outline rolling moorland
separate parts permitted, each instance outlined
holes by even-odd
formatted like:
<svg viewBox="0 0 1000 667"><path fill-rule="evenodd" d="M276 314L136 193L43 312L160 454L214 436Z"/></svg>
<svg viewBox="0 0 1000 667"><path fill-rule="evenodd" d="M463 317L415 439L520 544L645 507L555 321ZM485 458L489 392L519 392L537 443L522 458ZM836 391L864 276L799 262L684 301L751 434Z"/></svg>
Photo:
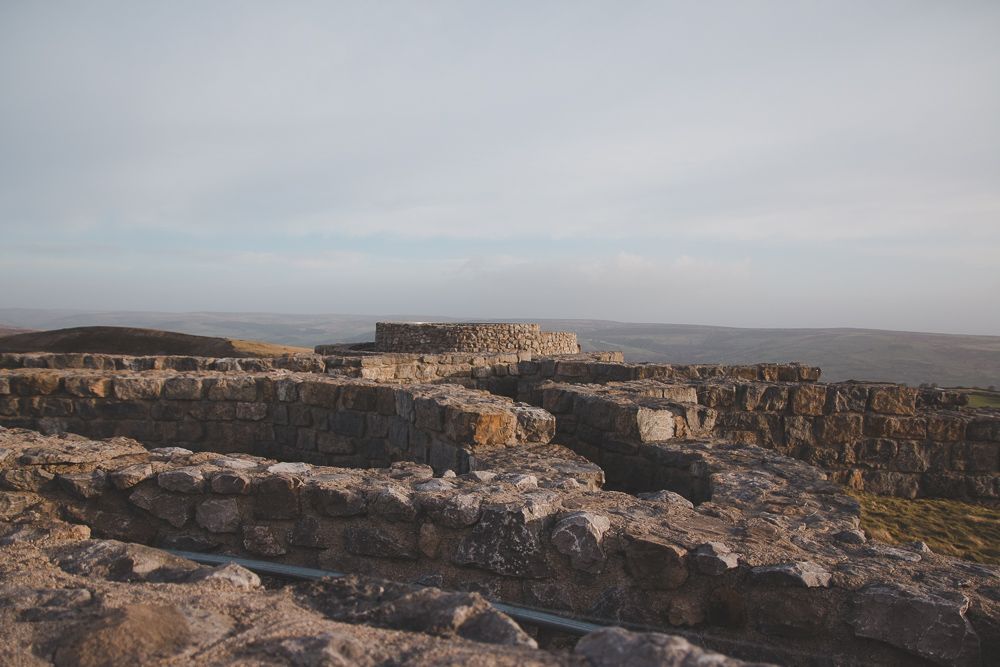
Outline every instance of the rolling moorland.
<svg viewBox="0 0 1000 667"><path fill-rule="evenodd" d="M543 329L576 333L584 350L621 349L627 361L675 363L745 363L797 361L822 367L824 381L864 380L897 382L909 384L934 383L943 387L1000 387L1000 336L974 336L853 329L747 329L690 325L625 323L601 320L529 320L543 324ZM308 348L320 343L373 341L375 321L461 321L451 317L406 314L364 315L300 315L265 313L162 313L150 312L18 309L0 309L0 326L45 330L97 325L139 327Z"/></svg>

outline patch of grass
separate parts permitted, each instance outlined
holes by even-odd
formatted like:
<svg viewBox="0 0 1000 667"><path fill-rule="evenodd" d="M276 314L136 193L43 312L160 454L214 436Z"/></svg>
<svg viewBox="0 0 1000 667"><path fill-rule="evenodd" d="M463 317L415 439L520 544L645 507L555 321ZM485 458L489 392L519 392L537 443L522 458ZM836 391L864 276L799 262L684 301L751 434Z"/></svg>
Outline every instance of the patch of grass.
<svg viewBox="0 0 1000 667"><path fill-rule="evenodd" d="M969 400L968 407L976 408L979 407L1000 407L1000 395L996 394L979 393L969 392L968 394Z"/></svg>
<svg viewBox="0 0 1000 667"><path fill-rule="evenodd" d="M860 501L862 509L862 528L870 538L892 544L904 544L916 540L924 541L937 553L982 563L1000 565L1000 510L944 499L908 499L870 495L847 489L848 493Z"/></svg>
<svg viewBox="0 0 1000 667"><path fill-rule="evenodd" d="M313 354L313 349L297 347L277 345L253 341L249 341L234 339L224 339L232 344L234 350L239 356L260 357L279 357L285 354Z"/></svg>

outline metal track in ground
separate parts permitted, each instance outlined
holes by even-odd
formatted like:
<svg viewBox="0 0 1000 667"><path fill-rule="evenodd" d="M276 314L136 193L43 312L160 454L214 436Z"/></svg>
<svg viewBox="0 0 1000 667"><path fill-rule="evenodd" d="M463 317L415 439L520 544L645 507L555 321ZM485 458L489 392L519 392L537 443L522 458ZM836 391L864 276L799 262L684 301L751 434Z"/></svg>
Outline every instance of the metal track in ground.
<svg viewBox="0 0 1000 667"><path fill-rule="evenodd" d="M168 549L162 549L166 552L202 564L215 566L234 563L255 573L298 580L314 581L326 578L344 578L344 573L234 557ZM582 636L594 631L609 627L532 609L498 602L489 602L493 608L517 621L548 629Z"/></svg>

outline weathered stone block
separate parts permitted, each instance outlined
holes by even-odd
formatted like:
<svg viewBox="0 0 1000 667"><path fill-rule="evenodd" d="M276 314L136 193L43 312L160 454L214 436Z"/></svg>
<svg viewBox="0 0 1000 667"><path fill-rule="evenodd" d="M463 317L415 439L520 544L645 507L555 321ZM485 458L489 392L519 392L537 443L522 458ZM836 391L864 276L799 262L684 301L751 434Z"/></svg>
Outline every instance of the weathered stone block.
<svg viewBox="0 0 1000 667"><path fill-rule="evenodd" d="M199 526L213 533L236 533L240 525L240 516L238 504L233 498L209 498L198 505L196 509L196 520Z"/></svg>
<svg viewBox="0 0 1000 667"><path fill-rule="evenodd" d="M299 490L302 485L302 480L298 477L286 474L273 474L264 478L256 486L254 496L254 516L260 519L270 520L293 519L299 516Z"/></svg>
<svg viewBox="0 0 1000 667"><path fill-rule="evenodd" d="M979 638L965 616L970 601L958 592L925 589L893 583L869 584L852 597L852 608L846 620L853 628L856 635L884 642L946 667L969 667L981 665L981 651Z"/></svg>
<svg viewBox="0 0 1000 667"><path fill-rule="evenodd" d="M596 574L601 573L607 557L602 548L604 534L610 527L610 520L602 515L583 511L571 513L559 520L552 530L551 541L561 553L569 556L571 567Z"/></svg>
<svg viewBox="0 0 1000 667"><path fill-rule="evenodd" d="M829 386L827 390L827 401L824 411L828 413L839 413L844 412L863 413L867 409L869 393L869 387L862 385L843 384Z"/></svg>
<svg viewBox="0 0 1000 667"><path fill-rule="evenodd" d="M129 495L129 502L149 512L154 516L168 522L176 528L181 528L194 515L194 503L190 496L177 495L169 493L158 487L149 485L141 485Z"/></svg>
<svg viewBox="0 0 1000 667"><path fill-rule="evenodd" d="M54 373L28 373L11 376L9 380L9 385L10 393L22 396L46 395L54 393L59 390L61 384L61 380L60 376Z"/></svg>
<svg viewBox="0 0 1000 667"><path fill-rule="evenodd" d="M971 440L981 440L997 442L1000 441L1000 417L977 417L968 424L967 431L967 438Z"/></svg>
<svg viewBox="0 0 1000 667"><path fill-rule="evenodd" d="M750 573L751 580L757 583L764 584L804 587L808 588L817 587L828 587L832 576L829 572L809 561L799 561L799 562L753 567Z"/></svg>
<svg viewBox="0 0 1000 667"><path fill-rule="evenodd" d="M817 444L826 447L833 447L839 444L856 440L863 435L863 419L861 415L849 414L834 414L815 418L814 431Z"/></svg>
<svg viewBox="0 0 1000 667"><path fill-rule="evenodd" d="M63 382L65 390L72 395L80 397L107 397L113 393L113 384L110 378L99 376L66 376Z"/></svg>
<svg viewBox="0 0 1000 667"><path fill-rule="evenodd" d="M270 527L263 525L244 525L242 528L243 542L244 548L248 551L254 554L266 557L274 557L286 554L287 551L279 540L274 534Z"/></svg>
<svg viewBox="0 0 1000 667"><path fill-rule="evenodd" d="M148 400L154 400L159 398L163 390L164 380L159 378L137 376L133 377L127 376L119 376L114 379L114 394L117 399L125 401Z"/></svg>
<svg viewBox="0 0 1000 667"><path fill-rule="evenodd" d="M157 476L157 482L160 487L166 490L184 493L202 493L205 489L206 485L206 481L200 468L193 467L174 470L159 473Z"/></svg>
<svg viewBox="0 0 1000 667"><path fill-rule="evenodd" d="M236 401L251 402L257 399L257 385L254 377L222 377L214 379L205 380L205 384L209 386L208 391L208 398L213 401Z"/></svg>
<svg viewBox="0 0 1000 667"><path fill-rule="evenodd" d="M227 494L249 494L251 490L251 483L250 479L246 474L233 470L224 470L213 474L211 481L211 489L214 493Z"/></svg>
<svg viewBox="0 0 1000 667"><path fill-rule="evenodd" d="M378 387L374 385L353 385L344 385L341 390L341 398L344 408L350 410L356 410L362 412L373 412L377 410L378 402Z"/></svg>
<svg viewBox="0 0 1000 667"><path fill-rule="evenodd" d="M791 393L791 398L790 407L792 412L798 415L818 416L823 414L827 399L827 388L823 386L811 385L803 385L794 388Z"/></svg>
<svg viewBox="0 0 1000 667"><path fill-rule="evenodd" d="M454 441L462 444L489 445L503 444L513 439L517 423L516 417L511 410L498 409L488 406L468 405L460 407L449 406L446 411L445 428L446 435Z"/></svg>
<svg viewBox="0 0 1000 667"><path fill-rule="evenodd" d="M817 601L799 599L785 596L765 602L757 611L758 629L765 634L789 638L801 638L814 637L822 632L827 614L826 608Z"/></svg>
<svg viewBox="0 0 1000 667"><path fill-rule="evenodd" d="M481 520L458 546L450 561L457 565L473 565L502 575L532 578L543 578L549 576L550 572L540 534L555 510L550 504L533 501L525 503L512 503L493 505L484 508Z"/></svg>
<svg viewBox="0 0 1000 667"><path fill-rule="evenodd" d="M311 503L322 515L338 517L361 515L367 513L367 502L363 495L351 489L345 488L332 482L312 482L308 488L308 496Z"/></svg>
<svg viewBox="0 0 1000 667"><path fill-rule="evenodd" d="M916 398L918 394L918 390L914 388L902 387L877 387L871 389L867 406L869 411L895 415L912 415L915 410Z"/></svg>
<svg viewBox="0 0 1000 667"><path fill-rule="evenodd" d="M952 444L951 455L952 469L956 471L971 472L996 472L1000 467L1000 443L985 442L981 443L973 442L960 442Z"/></svg>
<svg viewBox="0 0 1000 667"><path fill-rule="evenodd" d="M634 538L625 550L626 561L629 572L645 586L657 590L678 588L685 583L688 577L687 550L681 547L654 536L639 536Z"/></svg>
<svg viewBox="0 0 1000 667"><path fill-rule="evenodd" d="M194 377L174 377L165 380L163 387L163 397L169 400L182 400L186 401L201 400L202 396L202 382L200 378Z"/></svg>
<svg viewBox="0 0 1000 667"><path fill-rule="evenodd" d="M363 556L402 560L417 560L419 556L415 548L411 545L403 543L385 531L373 527L351 526L346 529L343 534L344 548L350 553Z"/></svg>
<svg viewBox="0 0 1000 667"><path fill-rule="evenodd" d="M948 417L936 415L926 417L927 433L928 439L939 441L957 441L964 440L966 436L966 430L967 420L959 417Z"/></svg>

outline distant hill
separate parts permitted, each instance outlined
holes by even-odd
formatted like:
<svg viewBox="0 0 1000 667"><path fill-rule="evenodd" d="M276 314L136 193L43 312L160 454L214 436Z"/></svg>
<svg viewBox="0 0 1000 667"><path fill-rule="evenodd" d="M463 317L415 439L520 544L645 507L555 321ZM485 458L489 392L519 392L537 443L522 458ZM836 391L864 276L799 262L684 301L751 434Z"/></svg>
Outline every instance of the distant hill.
<svg viewBox="0 0 1000 667"><path fill-rule="evenodd" d="M855 329L746 329L690 325L625 323L601 320L542 320L527 318L519 321L540 322L546 330L576 332L584 350L621 349L629 361L651 361L671 363L744 363L797 361L822 367L825 381L840 381L850 379L901 382L912 385L934 382L941 386L1000 386L1000 336L971 336ZM300 315L265 313L167 313L112 311L62 311L27 309L0 309L0 324L38 329L51 329L97 325L138 327L307 348L326 343L374 341L375 321L464 321L460 318L420 314L350 315Z"/></svg>
<svg viewBox="0 0 1000 667"><path fill-rule="evenodd" d="M22 327L9 326L0 324L0 337L24 333L30 333L38 330L34 329Z"/></svg>
<svg viewBox="0 0 1000 667"><path fill-rule="evenodd" d="M743 363L799 361L822 368L824 381L841 381L850 379L900 382L909 384L936 383L941 386L987 387L991 385L1000 386L1000 336L973 336L857 329L749 329L667 324L632 324L602 321L549 320L542 322L543 327L576 332L584 350L621 349L627 360L672 363Z"/></svg>
<svg viewBox="0 0 1000 667"><path fill-rule="evenodd" d="M312 353L310 349L274 345L260 342L198 336L174 332L127 327L92 326L12 335L0 338L0 352L24 353L39 352L115 354L126 355L172 355L218 357L277 357L283 354Z"/></svg>

